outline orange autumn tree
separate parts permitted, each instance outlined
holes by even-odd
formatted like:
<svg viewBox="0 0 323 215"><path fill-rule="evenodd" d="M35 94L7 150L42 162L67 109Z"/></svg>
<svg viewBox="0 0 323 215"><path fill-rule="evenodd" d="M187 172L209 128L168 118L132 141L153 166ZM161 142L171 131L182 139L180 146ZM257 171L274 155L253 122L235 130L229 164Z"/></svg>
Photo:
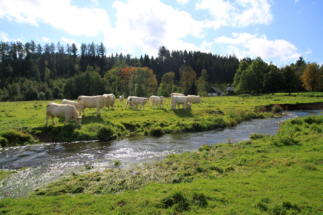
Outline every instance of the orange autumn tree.
<svg viewBox="0 0 323 215"><path fill-rule="evenodd" d="M122 94L126 95L126 96L130 94L130 85L131 77L133 70L133 68L125 67L127 68L123 68L120 76L120 82L122 85Z"/></svg>
<svg viewBox="0 0 323 215"><path fill-rule="evenodd" d="M313 91L316 90L322 89L323 82L322 69L317 63L312 63L307 65L302 76L301 75L301 79L305 88L305 89Z"/></svg>
<svg viewBox="0 0 323 215"><path fill-rule="evenodd" d="M154 75L152 70L147 67L142 68L140 67L133 67L131 68L127 67L122 70L122 73L120 77L120 81L123 86L124 86L126 93L126 94L130 95L143 96L148 96L152 95L156 93L157 85L157 80L155 75Z"/></svg>

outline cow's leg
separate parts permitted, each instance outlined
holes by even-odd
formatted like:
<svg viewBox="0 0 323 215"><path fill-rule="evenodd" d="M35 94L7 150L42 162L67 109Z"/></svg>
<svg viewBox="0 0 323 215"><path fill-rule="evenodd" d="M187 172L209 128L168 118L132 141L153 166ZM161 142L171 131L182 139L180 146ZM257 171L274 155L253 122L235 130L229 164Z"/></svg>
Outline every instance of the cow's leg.
<svg viewBox="0 0 323 215"><path fill-rule="evenodd" d="M84 109L82 109L82 111L85 117L85 115L86 115L84 111Z"/></svg>
<svg viewBox="0 0 323 215"><path fill-rule="evenodd" d="M54 126L55 125L56 125L55 121L54 120L54 116L51 116L51 118Z"/></svg>
<svg viewBox="0 0 323 215"><path fill-rule="evenodd" d="M152 103L152 110L154 110L154 104L156 103Z"/></svg>
<svg viewBox="0 0 323 215"><path fill-rule="evenodd" d="M97 106L97 115L100 115L100 108L101 107Z"/></svg>
<svg viewBox="0 0 323 215"><path fill-rule="evenodd" d="M186 110L186 103L184 101L183 105L183 109Z"/></svg>

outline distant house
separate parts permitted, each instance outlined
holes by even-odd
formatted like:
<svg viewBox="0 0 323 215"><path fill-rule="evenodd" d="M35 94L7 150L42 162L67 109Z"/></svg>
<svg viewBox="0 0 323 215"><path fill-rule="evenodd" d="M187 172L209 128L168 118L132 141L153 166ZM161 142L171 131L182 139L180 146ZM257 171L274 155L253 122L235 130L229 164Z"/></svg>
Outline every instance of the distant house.
<svg viewBox="0 0 323 215"><path fill-rule="evenodd" d="M207 93L208 97L219 96L221 95L221 91L215 87L212 87Z"/></svg>
<svg viewBox="0 0 323 215"><path fill-rule="evenodd" d="M234 87L229 86L226 88L226 92L234 93Z"/></svg>

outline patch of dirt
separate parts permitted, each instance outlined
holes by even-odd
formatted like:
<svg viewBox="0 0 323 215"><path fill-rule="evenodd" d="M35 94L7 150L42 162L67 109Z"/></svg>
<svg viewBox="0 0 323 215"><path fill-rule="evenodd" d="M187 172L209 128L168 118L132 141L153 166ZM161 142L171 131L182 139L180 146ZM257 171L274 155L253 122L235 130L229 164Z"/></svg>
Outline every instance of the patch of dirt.
<svg viewBox="0 0 323 215"><path fill-rule="evenodd" d="M314 110L323 109L323 102L318 102L314 103L307 103L289 104L279 104L283 107L284 111L293 110ZM265 106L267 109L267 110L271 110L271 108L276 104L273 104Z"/></svg>

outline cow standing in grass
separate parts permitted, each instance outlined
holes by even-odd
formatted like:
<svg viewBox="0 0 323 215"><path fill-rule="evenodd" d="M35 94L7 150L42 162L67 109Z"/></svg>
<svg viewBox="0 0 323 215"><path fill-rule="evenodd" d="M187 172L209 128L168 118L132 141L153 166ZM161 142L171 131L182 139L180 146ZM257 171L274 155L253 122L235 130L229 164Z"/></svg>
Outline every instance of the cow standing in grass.
<svg viewBox="0 0 323 215"><path fill-rule="evenodd" d="M128 108L134 109L134 108L133 104L132 99L137 96L129 96L127 99L125 107L125 111L128 105L130 107Z"/></svg>
<svg viewBox="0 0 323 215"><path fill-rule="evenodd" d="M111 99L113 99L109 97L111 96L107 96L99 95L97 96L79 96L78 99L78 104L79 104L84 106L84 108L97 108L97 115L100 115L101 111L101 109L105 107L106 105L106 104L110 103Z"/></svg>
<svg viewBox="0 0 323 215"><path fill-rule="evenodd" d="M189 98L190 96L190 100L191 104L198 104L198 102L201 106L202 102L201 98L198 94L197 96L195 95L188 95Z"/></svg>
<svg viewBox="0 0 323 215"><path fill-rule="evenodd" d="M148 102L149 98L141 97L133 97L132 99L132 103L135 109L139 109L137 107L137 105L140 105L140 111L142 107L144 111L144 105Z"/></svg>
<svg viewBox="0 0 323 215"><path fill-rule="evenodd" d="M55 117L60 118L64 118L65 116L65 120L64 124L65 126L68 121L70 125L70 121L75 120L76 123L79 127L81 124L82 116L79 116L76 109L73 105L65 104L60 104L49 102L46 108L46 125L48 125L48 118L51 117L54 126L56 124L54 120Z"/></svg>
<svg viewBox="0 0 323 215"><path fill-rule="evenodd" d="M173 106L172 103L172 96L186 96L184 94L178 93L171 93L170 96L171 108ZM179 104L178 107L179 109Z"/></svg>
<svg viewBox="0 0 323 215"><path fill-rule="evenodd" d="M81 105L76 102L65 99L63 99L62 102L62 104L69 104L74 106L78 112L81 117L81 113L82 111L84 115L86 115L84 111L84 109L85 109L83 105Z"/></svg>
<svg viewBox="0 0 323 215"><path fill-rule="evenodd" d="M124 99L124 95L123 95L119 96L120 103L121 101L122 103Z"/></svg>
<svg viewBox="0 0 323 215"><path fill-rule="evenodd" d="M154 105L157 104L159 105L159 109L160 108L162 107L163 109L164 97L162 96L151 96L150 98L150 102L152 106L152 109L154 109Z"/></svg>
<svg viewBox="0 0 323 215"><path fill-rule="evenodd" d="M176 109L176 105L177 105L179 109L179 105L182 104L183 104L183 109L186 110L186 106L189 101L190 103L190 97L184 96L174 96L174 94L171 98L171 109L175 110Z"/></svg>
<svg viewBox="0 0 323 215"><path fill-rule="evenodd" d="M114 110L115 96L114 94L103 94L103 96L107 96L111 98L110 99L108 103L105 105L108 106L108 111L111 105L111 110Z"/></svg>

